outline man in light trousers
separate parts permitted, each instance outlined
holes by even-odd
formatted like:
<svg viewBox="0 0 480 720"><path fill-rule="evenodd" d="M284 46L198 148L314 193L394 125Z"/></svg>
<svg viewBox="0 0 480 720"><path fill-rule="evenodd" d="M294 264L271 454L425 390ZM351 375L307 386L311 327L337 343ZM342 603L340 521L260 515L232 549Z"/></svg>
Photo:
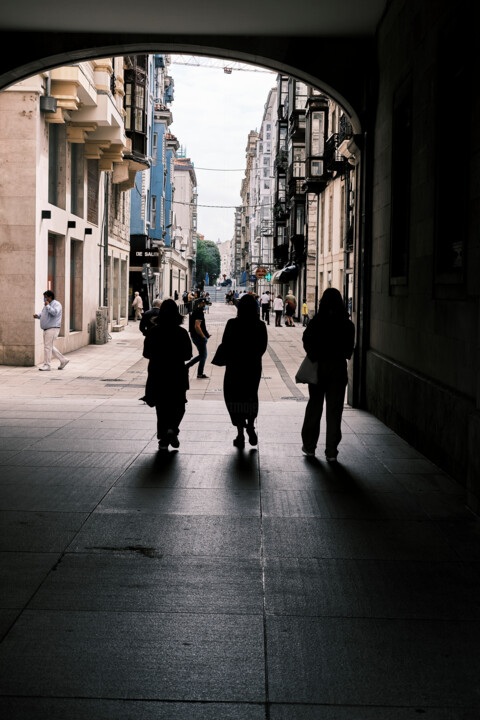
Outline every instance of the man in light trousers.
<svg viewBox="0 0 480 720"><path fill-rule="evenodd" d="M33 317L40 320L40 326L44 332L44 362L43 366L39 367L39 371L50 371L52 354L60 361L59 368L61 370L66 366L69 360L55 348L54 343L59 334L62 318L62 306L60 302L56 300L53 292L49 290L44 292L44 306L40 314L34 314Z"/></svg>

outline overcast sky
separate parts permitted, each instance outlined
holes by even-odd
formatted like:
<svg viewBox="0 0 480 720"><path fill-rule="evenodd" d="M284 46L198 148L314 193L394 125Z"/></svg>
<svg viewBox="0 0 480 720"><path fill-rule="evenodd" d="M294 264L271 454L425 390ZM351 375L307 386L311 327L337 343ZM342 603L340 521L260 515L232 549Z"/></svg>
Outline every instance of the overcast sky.
<svg viewBox="0 0 480 720"><path fill-rule="evenodd" d="M198 232L214 242L229 240L234 236L234 208L206 208L201 205L237 206L241 203L240 190L245 167L245 152L249 131L260 127L269 90L276 85L276 74L235 70L229 75L219 68L177 65L174 61L169 69L175 84L174 101L171 106L173 117L171 130L195 165L198 193ZM238 172L214 172L200 168L227 169L242 169Z"/></svg>

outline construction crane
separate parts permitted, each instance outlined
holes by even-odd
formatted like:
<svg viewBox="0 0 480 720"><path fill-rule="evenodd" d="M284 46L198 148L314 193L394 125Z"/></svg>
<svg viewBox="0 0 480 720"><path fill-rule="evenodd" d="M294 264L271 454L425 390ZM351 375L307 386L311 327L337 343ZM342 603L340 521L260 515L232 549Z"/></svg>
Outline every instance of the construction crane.
<svg viewBox="0 0 480 720"><path fill-rule="evenodd" d="M225 74L230 74L234 71L242 71L275 74L274 72L264 68L260 68L246 63L242 63L235 61L231 62L223 59L218 58L202 57L186 55L181 55L171 54L171 64L214 68L223 70Z"/></svg>

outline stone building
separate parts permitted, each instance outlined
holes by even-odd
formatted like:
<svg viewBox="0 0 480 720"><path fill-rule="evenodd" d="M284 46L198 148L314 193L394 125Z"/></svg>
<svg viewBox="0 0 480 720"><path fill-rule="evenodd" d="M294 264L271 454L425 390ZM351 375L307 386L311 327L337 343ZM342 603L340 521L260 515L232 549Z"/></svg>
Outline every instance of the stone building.
<svg viewBox="0 0 480 720"><path fill-rule="evenodd" d="M107 306L109 330L127 323L127 304L130 203L125 191L130 188L136 165L125 130L123 113L124 83L123 57L85 62L54 69L13 85L0 93L0 111L2 131L0 169L1 175L0 280L12 298L17 298L21 287L22 302L15 301L15 313L0 318L0 363L32 366L43 358L42 331L32 315L41 309L43 292L51 288L65 309L58 345L63 354L95 340L96 312L100 306Z"/></svg>

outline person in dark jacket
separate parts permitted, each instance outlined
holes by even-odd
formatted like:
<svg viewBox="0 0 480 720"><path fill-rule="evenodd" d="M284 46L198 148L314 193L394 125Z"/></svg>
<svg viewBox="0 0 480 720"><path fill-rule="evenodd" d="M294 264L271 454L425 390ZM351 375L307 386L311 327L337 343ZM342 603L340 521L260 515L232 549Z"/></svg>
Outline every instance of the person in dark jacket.
<svg viewBox="0 0 480 720"><path fill-rule="evenodd" d="M139 328L143 335L146 335L149 329L154 326L157 319L162 301L158 298L153 301L151 309L143 313L142 317L140 321Z"/></svg>
<svg viewBox="0 0 480 720"><path fill-rule="evenodd" d="M338 453L338 446L342 438L341 425L347 380L347 360L351 358L354 347L355 328L348 315L340 291L329 287L322 295L318 312L310 322L303 334L303 343L305 351L310 359L318 362L318 384L308 384L309 397L302 429L302 451L308 456L314 456L320 433L320 425L325 399L326 405L326 418L327 432L325 453L327 461L335 463Z"/></svg>
<svg viewBox="0 0 480 720"><path fill-rule="evenodd" d="M267 347L268 339L266 325L259 317L257 301L253 295L244 295L238 302L237 317L228 320L222 339L222 349L226 358L226 368L224 378L224 398L232 423L237 429L237 436L232 443L238 448L243 448L245 444L244 429L246 429L250 444L256 446L258 441L254 426L258 411L258 390L262 369L262 357Z"/></svg>
<svg viewBox="0 0 480 720"><path fill-rule="evenodd" d="M155 407L157 416L157 434L159 450L167 450L170 444L174 449L179 447L179 426L185 413L186 392L189 387L188 372L185 362L192 358L192 343L186 330L181 327L183 319L174 300L168 298L161 305L155 325L149 329L144 342L144 356L149 359L148 372L144 400L150 407Z"/></svg>

